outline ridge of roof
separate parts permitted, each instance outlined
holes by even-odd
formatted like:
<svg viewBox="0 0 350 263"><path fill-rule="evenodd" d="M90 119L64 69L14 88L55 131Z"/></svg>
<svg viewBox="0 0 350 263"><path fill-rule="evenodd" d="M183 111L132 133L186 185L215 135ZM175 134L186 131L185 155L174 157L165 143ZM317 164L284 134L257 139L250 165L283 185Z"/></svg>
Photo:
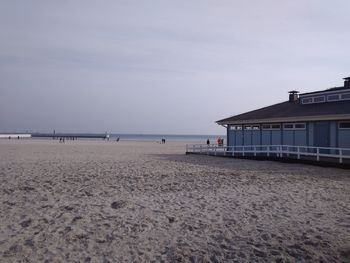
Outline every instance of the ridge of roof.
<svg viewBox="0 0 350 263"><path fill-rule="evenodd" d="M349 89L350 92L350 88L349 87L339 86L341 87L336 87L330 88L323 90L311 92L304 93L300 93L300 96L308 95L310 94L314 94L326 92L337 91L341 90L345 90Z"/></svg>

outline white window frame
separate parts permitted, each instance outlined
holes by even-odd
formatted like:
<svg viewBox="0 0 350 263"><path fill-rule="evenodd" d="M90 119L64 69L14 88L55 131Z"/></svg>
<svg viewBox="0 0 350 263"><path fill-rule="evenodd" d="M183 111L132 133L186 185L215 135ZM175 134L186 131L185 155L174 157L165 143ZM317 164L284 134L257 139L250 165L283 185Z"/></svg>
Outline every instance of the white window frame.
<svg viewBox="0 0 350 263"><path fill-rule="evenodd" d="M350 95L350 93L344 93L342 94L341 95L341 100L350 100L350 98L343 98L344 95Z"/></svg>
<svg viewBox="0 0 350 263"><path fill-rule="evenodd" d="M279 124L271 124L271 129L272 130L281 130L281 125ZM272 126L275 126L273 125L277 125L280 127L276 128L273 128Z"/></svg>
<svg viewBox="0 0 350 263"><path fill-rule="evenodd" d="M284 123L283 126L283 130L305 130L306 128L306 123ZM304 125L304 127L302 128L297 128L296 125ZM285 126L287 125L292 125L292 127L290 128L286 128Z"/></svg>
<svg viewBox="0 0 350 263"><path fill-rule="evenodd" d="M306 130L306 123L294 123L294 129L297 130ZM297 128L296 125L300 125L298 124L305 126L302 128Z"/></svg>
<svg viewBox="0 0 350 263"><path fill-rule="evenodd" d="M350 128L342 128L339 126L343 123L349 123L350 125L350 121L341 121L343 122L339 122L338 125L338 129L343 130L350 130Z"/></svg>
<svg viewBox="0 0 350 263"><path fill-rule="evenodd" d="M294 130L294 123L284 123L283 126L283 130ZM293 127L289 128L286 128L286 125L290 125Z"/></svg>
<svg viewBox="0 0 350 263"><path fill-rule="evenodd" d="M305 97L307 98L302 98L301 100L303 105L304 104L312 104L313 102L313 97ZM305 102L305 100L309 100L310 98L310 101L309 102Z"/></svg>
<svg viewBox="0 0 350 263"><path fill-rule="evenodd" d="M244 125L244 130L252 131L256 131L260 130L260 125L258 124L254 124L250 125Z"/></svg>
<svg viewBox="0 0 350 263"><path fill-rule="evenodd" d="M262 130L271 130L271 124L262 124L261 128L262 126ZM268 126L268 128L267 128L263 126Z"/></svg>
<svg viewBox="0 0 350 263"><path fill-rule="evenodd" d="M262 124L261 127L262 130L280 130L281 129L281 125L279 124ZM275 128L271 127L274 125L279 125L279 128ZM269 126L269 128L265 128L262 126L266 126L264 125Z"/></svg>
<svg viewBox="0 0 350 263"><path fill-rule="evenodd" d="M339 101L340 99L340 94L329 94L331 95L327 95L327 101L331 101L329 102L335 101ZM335 99L329 99L331 98L328 98L332 96L337 96L337 98Z"/></svg>
<svg viewBox="0 0 350 263"><path fill-rule="evenodd" d="M323 103L327 100L325 100L325 96L323 95L321 96L316 96L312 98L313 103ZM318 98L322 98L324 100L320 101L314 101Z"/></svg>
<svg viewBox="0 0 350 263"><path fill-rule="evenodd" d="M242 130L242 125L230 125L230 130Z"/></svg>

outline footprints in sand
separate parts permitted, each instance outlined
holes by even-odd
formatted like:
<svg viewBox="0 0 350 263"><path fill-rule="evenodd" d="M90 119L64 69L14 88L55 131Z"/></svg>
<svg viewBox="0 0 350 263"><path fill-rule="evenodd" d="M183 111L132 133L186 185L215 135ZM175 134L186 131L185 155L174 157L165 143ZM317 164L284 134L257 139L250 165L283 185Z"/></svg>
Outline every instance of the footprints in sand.
<svg viewBox="0 0 350 263"><path fill-rule="evenodd" d="M125 201L119 200L121 201L115 201L111 203L111 208L115 209L119 209L125 207L127 203Z"/></svg>
<svg viewBox="0 0 350 263"><path fill-rule="evenodd" d="M26 228L29 226L31 226L29 225L33 222L32 221L31 219L26 219L28 220L25 220L20 223L21 227Z"/></svg>

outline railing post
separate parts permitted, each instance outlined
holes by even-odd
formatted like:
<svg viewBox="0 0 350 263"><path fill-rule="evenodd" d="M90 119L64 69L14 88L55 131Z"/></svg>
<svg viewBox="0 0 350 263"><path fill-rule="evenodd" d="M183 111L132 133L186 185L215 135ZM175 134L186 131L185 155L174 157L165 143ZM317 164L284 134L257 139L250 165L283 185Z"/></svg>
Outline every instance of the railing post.
<svg viewBox="0 0 350 263"><path fill-rule="evenodd" d="M342 164L343 162L343 157L342 159L343 152L341 148L339 151L339 163Z"/></svg>
<svg viewBox="0 0 350 263"><path fill-rule="evenodd" d="M232 155L234 158L235 153L234 155L234 146L232 146Z"/></svg>
<svg viewBox="0 0 350 263"><path fill-rule="evenodd" d="M282 158L282 146L280 144L279 149L279 157Z"/></svg>
<svg viewBox="0 0 350 263"><path fill-rule="evenodd" d="M225 147L224 147L224 156L226 156L226 152L227 148Z"/></svg>
<svg viewBox="0 0 350 263"><path fill-rule="evenodd" d="M316 151L317 161L321 160L320 159L319 153L319 149L317 146Z"/></svg>
<svg viewBox="0 0 350 263"><path fill-rule="evenodd" d="M245 156L245 148L246 147L242 146L242 155Z"/></svg>
<svg viewBox="0 0 350 263"><path fill-rule="evenodd" d="M270 154L270 146L267 146L267 155L269 158Z"/></svg>
<svg viewBox="0 0 350 263"><path fill-rule="evenodd" d="M217 155L216 150L217 152L217 147L215 145L214 150L214 155L216 156Z"/></svg>
<svg viewBox="0 0 350 263"><path fill-rule="evenodd" d="M300 147L298 145L297 150L297 158L300 159Z"/></svg>
<svg viewBox="0 0 350 263"><path fill-rule="evenodd" d="M256 156L257 155L256 150L256 146L254 146L254 156Z"/></svg>

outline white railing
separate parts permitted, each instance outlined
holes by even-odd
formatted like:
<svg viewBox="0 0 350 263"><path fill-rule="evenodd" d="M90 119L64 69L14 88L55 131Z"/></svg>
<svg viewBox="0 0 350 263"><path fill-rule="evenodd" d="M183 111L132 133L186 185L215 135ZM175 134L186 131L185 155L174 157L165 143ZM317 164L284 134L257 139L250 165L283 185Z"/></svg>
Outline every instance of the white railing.
<svg viewBox="0 0 350 263"><path fill-rule="evenodd" d="M209 155L232 156L238 155L241 156L265 156L269 157L272 156L281 158L284 157L293 157L298 159L302 159L307 156L315 157L316 161L320 161L321 156L322 157L334 158L338 159L339 163L343 163L343 159L350 159L350 148L321 147L305 146L279 145L259 145L237 146L230 146L224 145L220 146L212 144L208 145L204 144L199 144L195 145L186 145L186 153L196 153Z"/></svg>

